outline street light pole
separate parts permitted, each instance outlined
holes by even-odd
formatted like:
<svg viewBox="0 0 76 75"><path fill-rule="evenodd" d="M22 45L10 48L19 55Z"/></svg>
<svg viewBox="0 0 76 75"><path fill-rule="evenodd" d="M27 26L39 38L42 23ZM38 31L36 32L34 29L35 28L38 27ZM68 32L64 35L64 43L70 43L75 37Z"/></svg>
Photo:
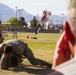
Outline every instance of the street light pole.
<svg viewBox="0 0 76 75"><path fill-rule="evenodd" d="M17 18L17 13L18 7L14 7L16 8L16 20Z"/></svg>
<svg viewBox="0 0 76 75"><path fill-rule="evenodd" d="M53 24L53 20L51 18L51 27Z"/></svg>
<svg viewBox="0 0 76 75"><path fill-rule="evenodd" d="M63 29L63 20L64 16L63 18L64 14L61 14L62 20L62 31Z"/></svg>
<svg viewBox="0 0 76 75"><path fill-rule="evenodd" d="M37 17L37 21L39 16L38 13L36 17Z"/></svg>
<svg viewBox="0 0 76 75"><path fill-rule="evenodd" d="M21 14L21 18L23 15L24 10L25 11L22 7L21 11L22 9Z"/></svg>
<svg viewBox="0 0 76 75"><path fill-rule="evenodd" d="M23 10L19 9L17 10L19 13L19 19L21 16L21 11Z"/></svg>

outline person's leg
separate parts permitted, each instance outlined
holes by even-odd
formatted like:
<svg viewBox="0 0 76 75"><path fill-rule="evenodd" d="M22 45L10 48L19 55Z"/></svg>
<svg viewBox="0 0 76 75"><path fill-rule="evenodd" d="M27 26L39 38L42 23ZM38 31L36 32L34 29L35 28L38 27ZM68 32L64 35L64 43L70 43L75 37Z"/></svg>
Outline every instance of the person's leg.
<svg viewBox="0 0 76 75"><path fill-rule="evenodd" d="M35 34L38 34L39 30L40 32L41 27L40 23L36 29Z"/></svg>
<svg viewBox="0 0 76 75"><path fill-rule="evenodd" d="M0 37L0 44L3 43L4 38L2 37Z"/></svg>
<svg viewBox="0 0 76 75"><path fill-rule="evenodd" d="M53 66L51 64L47 62L40 59L35 58L34 54L33 53L29 47L27 45L25 48L24 55L30 62L31 64L35 65L39 65L44 66L44 65L51 68Z"/></svg>
<svg viewBox="0 0 76 75"><path fill-rule="evenodd" d="M16 33L16 37L18 40L18 35Z"/></svg>
<svg viewBox="0 0 76 75"><path fill-rule="evenodd" d="M12 39L14 39L14 35L13 33Z"/></svg>

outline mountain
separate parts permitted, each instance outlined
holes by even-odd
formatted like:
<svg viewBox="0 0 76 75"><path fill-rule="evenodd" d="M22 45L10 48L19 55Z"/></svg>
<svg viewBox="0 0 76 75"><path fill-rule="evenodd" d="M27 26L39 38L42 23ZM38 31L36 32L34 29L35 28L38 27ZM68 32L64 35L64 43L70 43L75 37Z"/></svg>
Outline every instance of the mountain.
<svg viewBox="0 0 76 75"><path fill-rule="evenodd" d="M51 19L53 23L62 23L62 20L64 23L67 19L67 16L65 14L63 17L59 15L51 15L50 20L51 22Z"/></svg>
<svg viewBox="0 0 76 75"><path fill-rule="evenodd" d="M0 4L0 19L4 20L2 21L7 21L9 19L13 17L16 17L16 11L13 9L9 7L8 6L1 3ZM33 17L34 16L28 13L24 10L22 15L23 15L26 21L30 21ZM17 14L19 18L19 12L17 10L18 13Z"/></svg>
<svg viewBox="0 0 76 75"><path fill-rule="evenodd" d="M12 17L15 17L15 11L11 8L5 5L0 3L0 19L1 19L5 21Z"/></svg>
<svg viewBox="0 0 76 75"><path fill-rule="evenodd" d="M2 21L7 21L9 19L13 17L16 17L16 10L13 9L9 7L8 6L1 3L0 4L0 19L4 20ZM19 18L19 15L25 16L24 17L27 22L29 22L33 17L34 16L30 14L24 10L23 9L22 15L20 12L20 15L18 10L17 14L17 18ZM50 20L52 20L55 24L56 21L61 23L62 21L62 17L58 15L51 15ZM63 20L64 22L67 18L65 15L63 18ZM40 20L40 17L39 18Z"/></svg>

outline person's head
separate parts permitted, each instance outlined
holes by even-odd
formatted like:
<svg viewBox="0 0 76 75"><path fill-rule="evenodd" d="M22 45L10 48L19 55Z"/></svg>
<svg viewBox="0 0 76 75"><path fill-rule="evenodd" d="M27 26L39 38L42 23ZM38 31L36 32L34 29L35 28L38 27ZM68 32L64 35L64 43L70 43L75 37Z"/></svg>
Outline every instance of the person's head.
<svg viewBox="0 0 76 75"><path fill-rule="evenodd" d="M4 47L4 51L1 57L1 62L2 60L1 65L1 69L5 69L6 70L11 67L15 67L20 65L17 64L21 61L18 59L20 59L18 55L12 51L14 50L12 45L6 45L6 47Z"/></svg>
<svg viewBox="0 0 76 75"><path fill-rule="evenodd" d="M67 20L70 26L70 28L72 32L72 33L74 36L75 38L76 36L76 0L66 0L67 2Z"/></svg>
<svg viewBox="0 0 76 75"><path fill-rule="evenodd" d="M10 45L9 45L7 46L6 46L4 50L5 54L7 54L12 53L13 49L14 48Z"/></svg>

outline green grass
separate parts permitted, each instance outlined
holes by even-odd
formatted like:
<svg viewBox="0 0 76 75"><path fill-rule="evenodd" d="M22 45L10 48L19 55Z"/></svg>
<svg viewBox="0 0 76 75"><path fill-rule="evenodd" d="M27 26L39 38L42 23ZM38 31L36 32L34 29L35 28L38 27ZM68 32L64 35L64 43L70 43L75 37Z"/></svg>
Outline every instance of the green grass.
<svg viewBox="0 0 76 75"><path fill-rule="evenodd" d="M54 52L57 40L58 40L61 34L56 33L58 34L54 33L39 33L36 37L38 38L36 39L31 39L31 38L35 36L34 33L27 33L21 32L23 33L19 32L18 35L18 39L19 39L27 43L30 48L33 52L36 58L38 58L46 61L50 63L52 63L53 59ZM22 69L22 71L15 73L11 71L5 71L1 70L0 73L0 75L35 75L45 71L46 70L45 67L38 67L32 65L32 63L31 65L27 59L24 59L23 64L25 65L25 69ZM4 41L12 39L12 34L10 33L8 33L8 36L4 36ZM26 40L26 35L29 34L30 38L30 39L27 39Z"/></svg>

